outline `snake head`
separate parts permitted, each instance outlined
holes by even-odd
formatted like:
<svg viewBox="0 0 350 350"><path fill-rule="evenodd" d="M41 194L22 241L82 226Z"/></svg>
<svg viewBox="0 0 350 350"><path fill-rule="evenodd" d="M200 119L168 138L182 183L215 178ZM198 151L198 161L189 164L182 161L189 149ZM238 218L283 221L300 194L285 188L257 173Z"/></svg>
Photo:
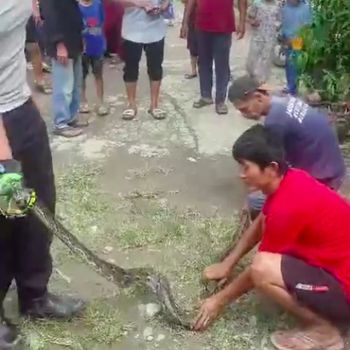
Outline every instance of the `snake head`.
<svg viewBox="0 0 350 350"><path fill-rule="evenodd" d="M146 283L151 289L155 294L158 294L160 290L161 286L161 278L157 275L148 275L146 279Z"/></svg>

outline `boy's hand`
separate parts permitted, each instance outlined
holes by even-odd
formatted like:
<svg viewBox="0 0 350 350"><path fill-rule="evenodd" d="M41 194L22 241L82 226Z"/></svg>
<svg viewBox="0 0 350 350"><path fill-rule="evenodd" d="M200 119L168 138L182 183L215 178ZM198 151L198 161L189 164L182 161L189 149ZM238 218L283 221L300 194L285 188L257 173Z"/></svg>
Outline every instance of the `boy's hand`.
<svg viewBox="0 0 350 350"><path fill-rule="evenodd" d="M208 298L203 301L200 308L199 312L193 324L192 329L195 331L203 331L207 329L219 316L223 309L224 305L218 297L215 295Z"/></svg>
<svg viewBox="0 0 350 350"><path fill-rule="evenodd" d="M237 28L236 32L236 36L237 40L241 40L244 37L245 33L245 23L246 22L240 21Z"/></svg>
<svg viewBox="0 0 350 350"><path fill-rule="evenodd" d="M180 31L180 38L185 39L187 38L188 34L188 26L185 22L184 24L182 24Z"/></svg>
<svg viewBox="0 0 350 350"><path fill-rule="evenodd" d="M57 46L57 59L59 63L63 65L67 65L69 60L68 53L66 46L65 47L64 43L58 43Z"/></svg>
<svg viewBox="0 0 350 350"><path fill-rule="evenodd" d="M222 281L223 283L229 278L232 268L225 263L226 262L222 262L220 263L214 264L206 268L205 269L203 273L203 279L208 281L212 280L217 281Z"/></svg>
<svg viewBox="0 0 350 350"><path fill-rule="evenodd" d="M41 26L43 23L43 21L41 17L40 13L33 12L33 18L36 25L37 26Z"/></svg>

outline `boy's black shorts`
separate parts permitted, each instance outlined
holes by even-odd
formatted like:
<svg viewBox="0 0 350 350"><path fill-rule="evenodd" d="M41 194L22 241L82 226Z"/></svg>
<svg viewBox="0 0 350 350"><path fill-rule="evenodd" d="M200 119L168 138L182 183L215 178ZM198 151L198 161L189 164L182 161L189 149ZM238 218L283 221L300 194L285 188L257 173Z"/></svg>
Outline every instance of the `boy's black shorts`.
<svg viewBox="0 0 350 350"><path fill-rule="evenodd" d="M334 276L323 269L318 267L312 266L302 260L283 254L281 264L281 270L284 282L288 290L297 300L300 304L308 308L322 317L335 322L350 323L350 302L340 282Z"/></svg>
<svg viewBox="0 0 350 350"><path fill-rule="evenodd" d="M39 40L39 36L36 24L35 23L33 16L31 16L27 23L26 28L26 43L38 43Z"/></svg>
<svg viewBox="0 0 350 350"><path fill-rule="evenodd" d="M84 79L86 78L90 71L90 66L92 73L96 76L102 76L103 74L103 65L104 57L96 57L88 56L84 54L82 58L83 74Z"/></svg>

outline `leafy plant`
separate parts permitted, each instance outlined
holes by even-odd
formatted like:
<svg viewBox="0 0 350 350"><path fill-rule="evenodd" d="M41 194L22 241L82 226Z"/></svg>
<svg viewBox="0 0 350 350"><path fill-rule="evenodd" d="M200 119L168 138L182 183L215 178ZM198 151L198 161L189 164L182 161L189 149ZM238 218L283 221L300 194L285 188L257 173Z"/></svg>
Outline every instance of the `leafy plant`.
<svg viewBox="0 0 350 350"><path fill-rule="evenodd" d="M301 31L301 35L304 41L304 48L298 58L298 66L300 73L300 81L308 88L318 91L323 99L334 102L350 100L350 2L346 0L310 0L313 11L313 22L312 26L305 28Z"/></svg>

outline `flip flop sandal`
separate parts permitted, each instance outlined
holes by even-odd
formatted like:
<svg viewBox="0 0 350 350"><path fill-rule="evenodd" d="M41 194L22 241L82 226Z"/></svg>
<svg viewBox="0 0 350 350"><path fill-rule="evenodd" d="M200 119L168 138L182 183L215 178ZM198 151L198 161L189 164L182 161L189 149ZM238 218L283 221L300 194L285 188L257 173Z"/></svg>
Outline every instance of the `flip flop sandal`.
<svg viewBox="0 0 350 350"><path fill-rule="evenodd" d="M154 119L158 120L162 120L166 118L166 112L164 110L157 108L156 108L152 110L148 110L148 112Z"/></svg>
<svg viewBox="0 0 350 350"><path fill-rule="evenodd" d="M184 75L185 79L190 80L198 77L198 74L191 74L187 73Z"/></svg>
<svg viewBox="0 0 350 350"><path fill-rule="evenodd" d="M202 98L197 101L193 103L193 107L197 109L203 108L204 107L209 106L213 104L213 101L211 100L205 100Z"/></svg>
<svg viewBox="0 0 350 350"><path fill-rule="evenodd" d="M336 340L333 344L326 345L323 341L318 341L310 336L306 332L293 330L291 331L279 331L272 334L270 338L273 345L279 350L343 350L345 346L343 340L341 339Z"/></svg>
<svg viewBox="0 0 350 350"><path fill-rule="evenodd" d="M122 119L125 120L132 120L136 117L137 113L137 110L130 108L126 109L125 109L122 114Z"/></svg>
<svg viewBox="0 0 350 350"><path fill-rule="evenodd" d="M44 83L39 83L35 82L35 87L38 92L48 95L52 94L52 89L48 84Z"/></svg>
<svg viewBox="0 0 350 350"><path fill-rule="evenodd" d="M216 105L216 113L220 115L224 115L228 114L228 108L226 104L222 103Z"/></svg>

